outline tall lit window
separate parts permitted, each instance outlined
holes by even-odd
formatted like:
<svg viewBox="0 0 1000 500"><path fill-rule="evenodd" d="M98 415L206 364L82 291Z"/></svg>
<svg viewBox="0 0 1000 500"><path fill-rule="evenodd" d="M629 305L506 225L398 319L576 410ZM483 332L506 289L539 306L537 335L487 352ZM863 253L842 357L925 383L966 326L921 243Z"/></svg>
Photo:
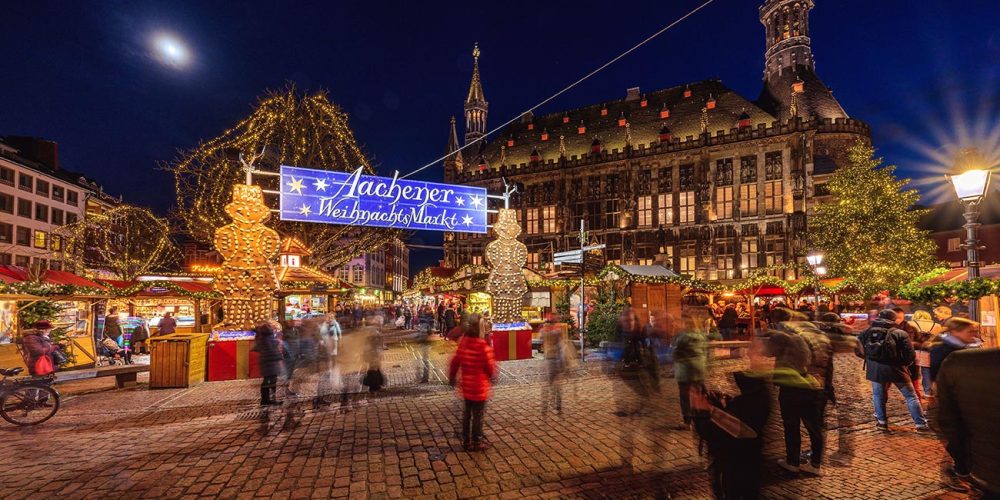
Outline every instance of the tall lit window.
<svg viewBox="0 0 1000 500"><path fill-rule="evenodd" d="M783 180L775 180L773 181L766 181L764 185L764 195L765 213L769 215L775 214L779 214L783 212Z"/></svg>
<svg viewBox="0 0 1000 500"><path fill-rule="evenodd" d="M695 222L695 194L692 190L679 193L679 224L690 224Z"/></svg>
<svg viewBox="0 0 1000 500"><path fill-rule="evenodd" d="M767 235L765 238L765 266L776 266L784 263L784 238L780 235ZM784 272L780 268L770 273L778 277L784 277Z"/></svg>
<svg viewBox="0 0 1000 500"><path fill-rule="evenodd" d="M553 233L557 232L556 225L556 205L549 205L541 208L542 215L541 220L541 229L543 233Z"/></svg>
<svg viewBox="0 0 1000 500"><path fill-rule="evenodd" d="M669 225L673 223L672 198L672 194L668 192L669 193L661 193L657 195L657 219L656 223L660 225Z"/></svg>
<svg viewBox="0 0 1000 500"><path fill-rule="evenodd" d="M540 265L540 252L530 252L527 257L526 267L533 269L538 269Z"/></svg>
<svg viewBox="0 0 1000 500"><path fill-rule="evenodd" d="M526 214L525 223L526 227L525 230L527 234L538 234L540 229L539 218L539 208L526 208Z"/></svg>
<svg viewBox="0 0 1000 500"><path fill-rule="evenodd" d="M717 187L716 190L715 211L717 219L721 220L733 218L733 186L724 186L722 187Z"/></svg>
<svg viewBox="0 0 1000 500"><path fill-rule="evenodd" d="M364 279L364 265L356 264L352 267L353 271L352 282L357 283L363 283Z"/></svg>
<svg viewBox="0 0 1000 500"><path fill-rule="evenodd" d="M759 267L758 262L758 237L751 237L741 239L741 268L751 270Z"/></svg>
<svg viewBox="0 0 1000 500"><path fill-rule="evenodd" d="M734 267L735 245L733 239L720 239L716 245L716 268L718 272L718 279L730 279L734 278Z"/></svg>
<svg viewBox="0 0 1000 500"><path fill-rule="evenodd" d="M640 227L648 227L653 225L653 199L651 195L647 195L645 196L640 196L637 201L637 225Z"/></svg>
<svg viewBox="0 0 1000 500"><path fill-rule="evenodd" d="M618 199L609 199L605 201L605 223L604 227L607 229L619 229L621 220L620 204Z"/></svg>
<svg viewBox="0 0 1000 500"><path fill-rule="evenodd" d="M694 274L696 267L696 257L694 243L690 244L685 244L679 247L679 262L680 272L683 274Z"/></svg>
<svg viewBox="0 0 1000 500"><path fill-rule="evenodd" d="M36 248L46 249L48 246L48 233L44 231L38 230L34 230L34 239L33 246Z"/></svg>
<svg viewBox="0 0 1000 500"><path fill-rule="evenodd" d="M472 257L472 259L471 263L474 265L483 265L483 256L481 255L476 255Z"/></svg>
<svg viewBox="0 0 1000 500"><path fill-rule="evenodd" d="M739 196L740 204L740 213L741 217L752 217L757 216L759 212L758 207L758 188L756 183L751 184L744 184L740 186Z"/></svg>

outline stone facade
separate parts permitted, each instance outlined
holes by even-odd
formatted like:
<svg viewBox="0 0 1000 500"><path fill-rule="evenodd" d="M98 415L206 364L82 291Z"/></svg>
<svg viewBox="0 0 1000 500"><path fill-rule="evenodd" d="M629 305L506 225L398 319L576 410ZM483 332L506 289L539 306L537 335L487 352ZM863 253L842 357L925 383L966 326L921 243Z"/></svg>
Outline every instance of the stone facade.
<svg viewBox="0 0 1000 500"><path fill-rule="evenodd" d="M528 115L496 134L491 142L467 135L465 152L459 152L453 120L448 143L451 155L445 162L445 181L486 187L492 192L501 192L504 179L520 186L511 207L518 209L529 254L529 267L542 268L554 252L577 248L579 226L583 220L592 242L606 243L605 258L614 263L651 263L659 257L678 272L712 280L738 279L755 268L791 262L804 256L807 213L825 197L824 182L845 160L847 147L858 140L869 141L869 126L848 116L815 74L808 33L808 16L812 0L768 0L761 8L761 21L767 29L767 59L762 96L752 103L716 80L697 82L644 94L638 88L628 89L625 98L543 116ZM483 247L492 237L457 233L445 235L445 258L448 265L483 264ZM481 85L477 51L472 86L466 104L466 124L485 117L486 103ZM792 271L775 271L783 277L794 278Z"/></svg>

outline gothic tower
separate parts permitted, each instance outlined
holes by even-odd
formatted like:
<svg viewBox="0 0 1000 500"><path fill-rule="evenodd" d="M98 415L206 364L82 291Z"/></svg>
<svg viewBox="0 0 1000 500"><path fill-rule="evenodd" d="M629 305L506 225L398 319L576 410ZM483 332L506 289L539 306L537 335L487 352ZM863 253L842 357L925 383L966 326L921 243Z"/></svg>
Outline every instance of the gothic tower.
<svg viewBox="0 0 1000 500"><path fill-rule="evenodd" d="M457 136L456 123L456 118L452 116L450 122L450 130L446 153L448 155L444 161L445 182L452 183L456 174L462 172L464 168L463 156L461 152Z"/></svg>
<svg viewBox="0 0 1000 500"><path fill-rule="evenodd" d="M764 75L764 87L757 104L776 117L782 120L798 117L803 119L846 118L847 114L815 73L815 63L811 49L809 15L814 6L814 0L765 0L759 10L761 23L765 26L766 47Z"/></svg>
<svg viewBox="0 0 1000 500"><path fill-rule="evenodd" d="M488 107L482 87L478 63L480 52L478 44L475 44L473 51L474 62L473 73L469 91L464 107L466 121L465 130L465 144L468 144L484 136L486 132L486 122Z"/></svg>

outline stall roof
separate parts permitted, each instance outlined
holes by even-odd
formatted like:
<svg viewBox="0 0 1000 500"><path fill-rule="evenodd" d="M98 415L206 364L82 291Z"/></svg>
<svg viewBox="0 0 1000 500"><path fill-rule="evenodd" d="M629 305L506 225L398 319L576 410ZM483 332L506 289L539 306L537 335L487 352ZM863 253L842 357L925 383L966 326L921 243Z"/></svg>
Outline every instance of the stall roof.
<svg viewBox="0 0 1000 500"><path fill-rule="evenodd" d="M670 269L660 265L619 265L617 266L627 273L634 276L655 277L661 277L665 278L674 277L680 277L677 273Z"/></svg>
<svg viewBox="0 0 1000 500"><path fill-rule="evenodd" d="M968 267L958 267L949 270L938 276L920 284L920 286L927 286L950 282L959 282L968 280ZM995 280L1000 279L1000 264L992 264L980 267L980 277Z"/></svg>
<svg viewBox="0 0 1000 500"><path fill-rule="evenodd" d="M288 282L313 282L327 285L333 288L355 288L355 286L345 281L314 268L306 266L294 267L283 267L278 270L278 280L283 283Z"/></svg>
<svg viewBox="0 0 1000 500"><path fill-rule="evenodd" d="M135 293L134 296L158 296L169 295L169 293L157 292L150 291L151 288L158 287L157 282L130 281L114 280L100 280L104 283L116 289L123 290L142 283L148 283L148 286L142 289L142 291ZM178 281L169 281L169 283L186 292L193 293L209 293L213 291L212 283L197 281ZM172 289L167 291L173 292Z"/></svg>
<svg viewBox="0 0 1000 500"><path fill-rule="evenodd" d="M82 287L88 287L103 290L107 288L96 282L91 280L66 271L56 270L46 270L42 278L43 283L54 285L68 285ZM32 278L28 270L20 266L6 265L0 265L0 280L6 283L13 283L31 281Z"/></svg>

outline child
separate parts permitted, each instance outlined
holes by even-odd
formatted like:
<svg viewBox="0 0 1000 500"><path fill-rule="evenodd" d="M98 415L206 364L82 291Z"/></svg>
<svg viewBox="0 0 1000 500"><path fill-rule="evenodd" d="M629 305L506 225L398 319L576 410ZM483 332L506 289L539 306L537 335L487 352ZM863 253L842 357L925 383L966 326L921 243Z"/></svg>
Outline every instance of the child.
<svg viewBox="0 0 1000 500"><path fill-rule="evenodd" d="M480 337L479 320L478 315L472 315L464 325L464 335L460 341L455 355L450 362L449 371L449 382L454 386L456 382L456 376L461 370L461 382L460 391L464 400L463 425L462 429L463 445L468 451L481 451L490 447L483 435L483 418L485 404L488 399L492 380L496 374L496 364L492 348Z"/></svg>

